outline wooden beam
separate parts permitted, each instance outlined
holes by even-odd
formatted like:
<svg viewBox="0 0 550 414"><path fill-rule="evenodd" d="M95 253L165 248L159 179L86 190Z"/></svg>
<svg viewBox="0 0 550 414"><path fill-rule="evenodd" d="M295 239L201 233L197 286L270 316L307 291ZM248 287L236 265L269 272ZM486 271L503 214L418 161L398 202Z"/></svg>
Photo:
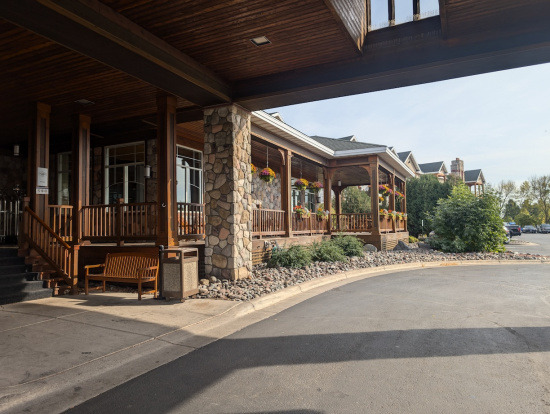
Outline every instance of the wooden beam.
<svg viewBox="0 0 550 414"><path fill-rule="evenodd" d="M374 155L364 156L348 159L332 159L328 160L328 166L332 168L338 168L352 166L362 166L371 163L378 156Z"/></svg>
<svg viewBox="0 0 550 414"><path fill-rule="evenodd" d="M446 0L439 0L439 16L441 24L442 37L447 40L448 34L448 28L447 9Z"/></svg>
<svg viewBox="0 0 550 414"><path fill-rule="evenodd" d="M48 223L49 219L48 214L48 194L37 194L37 186L38 182L37 178L38 168L44 168L49 169L50 141L50 119L51 107L43 103L35 103L31 117L31 127L29 135L28 147L29 149L27 189L27 193L30 197L31 207L39 217Z"/></svg>
<svg viewBox="0 0 550 414"><path fill-rule="evenodd" d="M366 17L366 6L364 2L353 2L347 3L337 0L324 0L325 4L330 11L343 34L350 40L359 54L362 52L362 48L366 32L365 25L361 23L364 22Z"/></svg>
<svg viewBox="0 0 550 414"><path fill-rule="evenodd" d="M234 101L252 110L275 107L421 84L537 64L550 62L550 25L537 22L530 28L522 29L514 34L486 34L477 38L473 35L464 41L444 42L441 35L442 29L440 15L369 33L365 47L369 49L362 57L354 61L347 61L317 66L235 82Z"/></svg>
<svg viewBox="0 0 550 414"><path fill-rule="evenodd" d="M281 180L281 209L285 211L284 223L285 237L292 237L292 211L291 188L292 184L291 182L292 152L285 149L282 153L283 162L281 168L282 173Z"/></svg>
<svg viewBox="0 0 550 414"><path fill-rule="evenodd" d="M206 106L231 102L231 88L225 81L208 69L170 45L97 0L84 0L80 1L66 0L20 0L16 2L0 2L0 16L9 21L76 51L145 81L163 90L186 99L200 106Z"/></svg>
<svg viewBox="0 0 550 414"><path fill-rule="evenodd" d="M90 195L89 191L90 179L89 175L90 171L89 165L91 160L90 153L90 128L91 120L89 116L80 114L73 117L73 123L72 152L71 156L72 162L72 171L71 184L72 188L71 201L73 208L73 236L76 242L80 243L82 236L82 227L90 225L90 223L83 223L82 207L90 205Z"/></svg>

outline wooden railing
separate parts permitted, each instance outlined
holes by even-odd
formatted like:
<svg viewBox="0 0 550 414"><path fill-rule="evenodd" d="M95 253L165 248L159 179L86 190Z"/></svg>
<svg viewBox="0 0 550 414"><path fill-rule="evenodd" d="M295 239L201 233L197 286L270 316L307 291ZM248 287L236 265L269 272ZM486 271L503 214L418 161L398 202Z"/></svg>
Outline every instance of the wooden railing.
<svg viewBox="0 0 550 414"><path fill-rule="evenodd" d="M60 237L42 220L29 207L25 207L23 214L23 230L22 234L31 247L43 257L74 291L78 280L77 276L78 262L78 246L69 245Z"/></svg>
<svg viewBox="0 0 550 414"><path fill-rule="evenodd" d="M192 203L177 203L178 231L178 239L205 238L205 227L204 204Z"/></svg>
<svg viewBox="0 0 550 414"><path fill-rule="evenodd" d="M157 203L124 203L119 200L115 205L101 205L83 206L81 218L82 222L82 239L96 241L115 241L120 244L127 240L156 240L157 236L157 224L158 220Z"/></svg>
<svg viewBox="0 0 550 414"><path fill-rule="evenodd" d="M372 221L372 215L369 213L358 213L356 214L333 214L331 223L333 231L340 232L363 232L372 231L373 226Z"/></svg>
<svg viewBox="0 0 550 414"><path fill-rule="evenodd" d="M51 229L62 239L67 242L71 242L73 239L73 227L72 223L73 217L73 207L70 205L49 205L49 219L48 223Z"/></svg>
<svg viewBox="0 0 550 414"><path fill-rule="evenodd" d="M304 235L321 234L325 234L328 230L328 221L324 218L320 219L314 214L310 214L309 217L305 217L297 213L293 212L292 215L292 233L295 235Z"/></svg>
<svg viewBox="0 0 550 414"><path fill-rule="evenodd" d="M252 235L260 238L267 237L285 235L284 221L285 215L285 211L281 210L254 208L252 210Z"/></svg>

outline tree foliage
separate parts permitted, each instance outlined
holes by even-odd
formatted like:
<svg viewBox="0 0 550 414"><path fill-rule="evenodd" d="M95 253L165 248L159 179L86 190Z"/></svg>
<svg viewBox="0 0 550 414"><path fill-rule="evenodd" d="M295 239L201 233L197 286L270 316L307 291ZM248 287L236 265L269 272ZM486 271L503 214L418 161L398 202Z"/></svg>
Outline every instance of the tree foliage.
<svg viewBox="0 0 550 414"><path fill-rule="evenodd" d="M430 218L433 213L439 199L445 198L449 195L454 182L441 183L434 175L423 175L418 178L412 178L407 181L407 206L408 222L407 224L410 234L417 236L423 233L427 234L433 229ZM422 220L424 220L424 226L422 226Z"/></svg>
<svg viewBox="0 0 550 414"><path fill-rule="evenodd" d="M354 213L370 213L372 209L371 206L371 199L368 193L355 186L351 186L344 189L342 193L342 206L341 204L342 213L346 214L347 213L353 214Z"/></svg>
<svg viewBox="0 0 550 414"><path fill-rule="evenodd" d="M434 248L448 252L499 252L504 250L505 233L500 215L499 199L494 193L489 192L477 198L464 184L453 188L451 196L438 202L434 215L433 224L436 235L430 239L430 244Z"/></svg>
<svg viewBox="0 0 550 414"><path fill-rule="evenodd" d="M549 222L550 204L550 175L546 176L535 176L530 178L529 181L530 192L529 193L534 201L538 204L541 209L544 216L544 222L547 223Z"/></svg>
<svg viewBox="0 0 550 414"><path fill-rule="evenodd" d="M512 198L515 194L517 190L515 182L509 180L507 181L501 180L494 189L496 195L499 201L499 205L501 213L506 217L505 209L509 201L513 201ZM514 216L520 212L518 211Z"/></svg>

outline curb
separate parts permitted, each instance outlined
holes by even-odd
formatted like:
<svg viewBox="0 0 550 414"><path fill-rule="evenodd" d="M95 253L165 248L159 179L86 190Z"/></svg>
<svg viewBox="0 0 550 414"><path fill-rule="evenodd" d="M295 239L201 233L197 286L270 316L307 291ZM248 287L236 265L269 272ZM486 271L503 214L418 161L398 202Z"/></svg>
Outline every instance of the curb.
<svg viewBox="0 0 550 414"><path fill-rule="evenodd" d="M526 265L543 264L550 265L550 261L540 260L472 260L461 261L450 261L418 262L374 267L351 270L310 280L251 300L240 304L229 311L232 317L238 317L245 316L253 312L259 311L302 293L334 283L349 279L356 279L354 281L384 275L390 273L427 268L431 268L455 266L470 266L521 265Z"/></svg>

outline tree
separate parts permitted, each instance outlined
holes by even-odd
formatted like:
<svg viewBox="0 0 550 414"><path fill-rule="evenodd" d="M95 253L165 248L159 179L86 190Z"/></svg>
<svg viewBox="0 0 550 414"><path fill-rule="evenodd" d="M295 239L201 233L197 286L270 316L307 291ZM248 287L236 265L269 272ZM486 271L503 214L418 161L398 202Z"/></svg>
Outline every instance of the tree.
<svg viewBox="0 0 550 414"><path fill-rule="evenodd" d="M515 217L520 213L521 209L514 200L510 199L506 204L504 208L503 215L503 216L506 220L507 221L515 221ZM500 207L500 198L497 194L497 198L499 198L499 209Z"/></svg>
<svg viewBox="0 0 550 414"><path fill-rule="evenodd" d="M370 213L372 209L371 204L371 199L367 192L363 191L355 186L351 186L344 189L342 193L342 206L341 204L342 213Z"/></svg>
<svg viewBox="0 0 550 414"><path fill-rule="evenodd" d="M448 252L499 252L504 250L505 233L500 215L499 198L491 191L487 192L481 196L477 197L464 185L454 187L451 196L438 202L434 216L433 223L436 236L430 239L430 246Z"/></svg>
<svg viewBox="0 0 550 414"><path fill-rule="evenodd" d="M501 213L505 216L504 210L508 202L515 194L517 190L516 185L513 181L510 180L506 181L502 180L494 189L496 195L499 201L499 205Z"/></svg>
<svg viewBox="0 0 550 414"><path fill-rule="evenodd" d="M527 225L536 225L537 221L535 217L532 217L526 209L522 209L521 212L516 215L514 220L519 226L523 227Z"/></svg>
<svg viewBox="0 0 550 414"><path fill-rule="evenodd" d="M529 181L530 188L530 192L534 201L538 203L541 209L544 214L544 222L547 223L549 222L550 205L550 176L540 176L542 177L532 176Z"/></svg>
<svg viewBox="0 0 550 414"><path fill-rule="evenodd" d="M439 199L449 197L453 183L440 183L436 176L430 175L423 175L418 178L414 178L407 180L407 192L406 196L408 220L407 225L410 234L417 236L423 233L428 233L433 229L430 220ZM424 219L424 225L421 224Z"/></svg>

